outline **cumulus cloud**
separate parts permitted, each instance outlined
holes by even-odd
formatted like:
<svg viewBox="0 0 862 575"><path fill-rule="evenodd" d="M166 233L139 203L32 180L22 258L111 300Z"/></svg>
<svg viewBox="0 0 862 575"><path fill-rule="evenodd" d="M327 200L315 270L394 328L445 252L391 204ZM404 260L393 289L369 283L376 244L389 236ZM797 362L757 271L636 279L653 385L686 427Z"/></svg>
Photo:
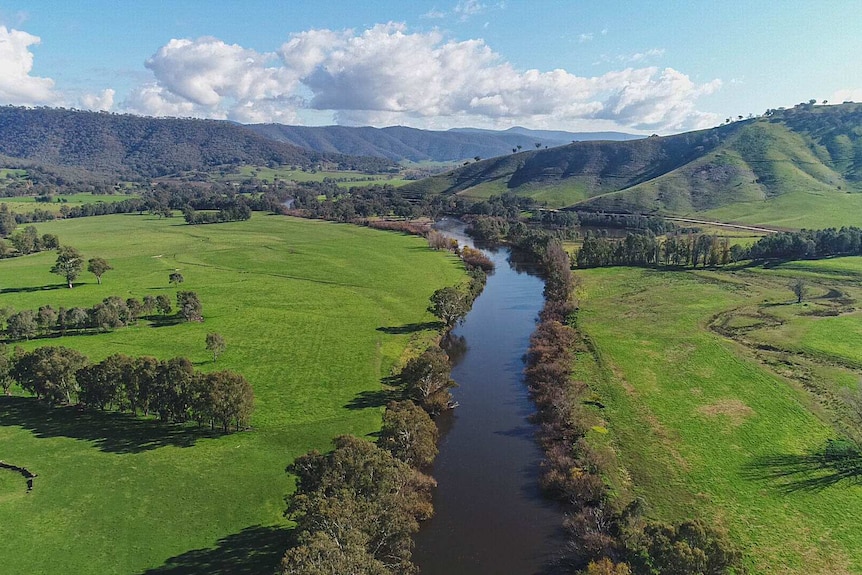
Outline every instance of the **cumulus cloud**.
<svg viewBox="0 0 862 575"><path fill-rule="evenodd" d="M55 104L60 100L54 89L54 81L49 78L36 77L31 75L34 57L29 47L40 44L40 38L20 30L9 29L5 26L0 25L0 102L5 104L28 105L40 105Z"/></svg>
<svg viewBox="0 0 862 575"><path fill-rule="evenodd" d="M719 80L700 85L673 68L628 68L592 77L581 77L563 70L517 70L481 40L455 41L438 31L412 33L402 24L388 23L360 31L311 30L295 34L275 53L261 53L212 38L171 40L146 62L156 80L135 90L124 105L129 110L154 115L197 116L232 119L243 122L294 121L302 108L330 112L338 123L376 125L406 124L421 127L450 127L454 125L507 126L518 124L570 128L585 120L606 122L616 126L658 131L702 127L718 118L697 111L697 100L721 87ZM638 60L662 54L658 49L646 52ZM464 11L483 6L477 2L462 4Z"/></svg>
<svg viewBox="0 0 862 575"><path fill-rule="evenodd" d="M111 110L114 104L115 90L109 88L104 90L99 94L86 94L81 97L81 106L85 109L97 111L107 111Z"/></svg>

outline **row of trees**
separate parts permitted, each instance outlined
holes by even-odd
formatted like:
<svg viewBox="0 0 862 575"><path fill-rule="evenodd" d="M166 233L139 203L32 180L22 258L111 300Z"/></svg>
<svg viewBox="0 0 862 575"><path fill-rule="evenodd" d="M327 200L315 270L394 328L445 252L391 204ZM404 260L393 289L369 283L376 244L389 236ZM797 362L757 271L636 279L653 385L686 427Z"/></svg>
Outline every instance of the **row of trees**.
<svg viewBox="0 0 862 575"><path fill-rule="evenodd" d="M737 245L731 246L727 238L704 234L669 235L664 240L648 233L630 233L622 240L588 235L584 240L576 258L578 267L597 267L621 265L638 266L653 266L657 265L702 267L722 265L745 258L745 249Z"/></svg>
<svg viewBox="0 0 862 575"><path fill-rule="evenodd" d="M124 300L117 296L110 296L90 308L73 307L56 309L49 305L42 306L37 311L29 310L14 311L7 308L0 313L0 328L5 320L5 334L9 341L28 340L38 336L65 335L72 333L84 333L92 330L107 331L135 324L139 318L152 316L156 312L166 317L173 311L170 298L164 295L153 296L148 295L141 299L131 298ZM184 321L202 321L202 306L196 292L183 291L176 294L177 313Z"/></svg>
<svg viewBox="0 0 862 575"><path fill-rule="evenodd" d="M803 230L796 232L782 232L768 235L761 238L751 246L742 254L742 258L755 260L772 259L789 260L847 255L862 255L862 229L855 227L843 227L839 229L831 228L816 230Z"/></svg>
<svg viewBox="0 0 862 575"><path fill-rule="evenodd" d="M237 200L230 205L222 207L216 211L199 212L189 205L185 206L183 210L184 219L189 224L198 224L217 223L248 220L251 216L251 209L243 200Z"/></svg>
<svg viewBox="0 0 862 575"><path fill-rule="evenodd" d="M91 364L79 351L60 346L44 346L29 352L17 348L11 357L6 351L0 353L5 359L0 362L0 378L7 392L12 381L17 382L22 389L53 405L79 403L86 407L123 411L146 415L154 412L162 422L180 423L194 421L227 431L232 428L238 430L246 428L253 408L253 390L242 375L229 371L197 373L187 358L179 357L163 361L147 356L134 358L121 354L114 354L100 362Z"/></svg>

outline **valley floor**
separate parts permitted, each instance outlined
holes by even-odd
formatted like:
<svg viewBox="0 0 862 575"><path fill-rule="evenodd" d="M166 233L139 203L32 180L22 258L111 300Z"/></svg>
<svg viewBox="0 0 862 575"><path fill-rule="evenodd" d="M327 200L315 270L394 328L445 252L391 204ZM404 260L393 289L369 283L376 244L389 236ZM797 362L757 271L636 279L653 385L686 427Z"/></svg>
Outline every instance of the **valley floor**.
<svg viewBox="0 0 862 575"><path fill-rule="evenodd" d="M724 271L661 271L626 268L609 268L575 272L581 281L578 326L584 337L579 349L575 377L590 384L594 412L599 421L589 438L612 462L607 480L621 500L644 497L650 517L671 522L699 516L725 528L744 551L753 573L862 573L862 535L857 522L862 506L862 459L824 456L837 438L859 439L859 422L846 398L859 392L862 354L862 314L855 308L861 296L862 257L837 259L786 264L769 269L753 268ZM788 285L801 276L809 288L803 303L798 303Z"/></svg>

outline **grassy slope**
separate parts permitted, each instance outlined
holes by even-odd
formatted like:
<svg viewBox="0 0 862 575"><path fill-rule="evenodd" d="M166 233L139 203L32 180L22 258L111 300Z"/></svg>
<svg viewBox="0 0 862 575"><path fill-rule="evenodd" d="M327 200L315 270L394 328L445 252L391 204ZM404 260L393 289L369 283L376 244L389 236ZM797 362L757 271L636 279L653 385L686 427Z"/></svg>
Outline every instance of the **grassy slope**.
<svg viewBox="0 0 862 575"><path fill-rule="evenodd" d="M223 536L230 539L217 550L191 557L199 565L230 556L233 543L273 534L242 529L282 523L283 497L292 488L283 468L293 457L311 448L326 449L332 436L342 433L368 434L379 426L380 409L350 409L345 407L363 391L375 390L408 345L433 336L429 331L394 335L377 329L429 322L426 301L435 288L456 283L464 277L455 259L428 250L421 239L344 225L257 215L247 222L191 227L180 221L129 215L78 219L39 225L39 231L57 233L62 242L78 247L87 257L102 255L114 265L99 287L92 276L82 276L75 290L39 288L58 286L60 278L48 272L54 256L50 253L0 261L0 306L24 307L90 305L109 295L175 294L167 284L168 272L179 269L187 281L180 288L197 291L203 303L205 323L155 328L144 325L95 336L81 336L37 342L75 346L95 361L113 352L190 357L202 370L231 368L245 374L256 390L253 432L203 439L106 415L83 423L70 409L41 416L31 403L0 398L0 459L29 467L39 475L34 493L7 500L6 476L0 484L0 523L6 527L1 545L5 573L56 573L60 564L66 573L133 574L191 550L212 547ZM227 350L214 365L203 346L206 332L219 331L227 341Z"/></svg>
<svg viewBox="0 0 862 575"><path fill-rule="evenodd" d="M862 487L842 483L820 490L802 489L800 482L809 475L773 479L769 474L787 470L769 465L766 458L777 456L799 456L821 447L835 432L812 413L819 411L813 400L796 386L766 370L737 344L707 330L708 318L721 311L763 298L786 302L790 294L785 282L753 290L712 274L672 273L618 268L580 272L584 284L579 325L599 349L596 354L582 354L577 376L592 382L606 408L600 412L623 467L612 482L646 498L652 516L674 521L700 514L726 526L752 559L755 573L845 573L862 571L862 537L854 519L862 505Z"/></svg>
<svg viewBox="0 0 862 575"><path fill-rule="evenodd" d="M362 172L350 171L312 171L293 170L286 168L273 168L253 166L242 166L238 174L228 175L222 178L216 178L226 181L239 181L253 176L262 181L271 182L275 179L290 180L297 182L308 182L312 181L321 182L326 178L335 179L349 179L354 181L336 182L340 187L364 186L378 184L388 184L396 187L404 185L409 181L394 177L380 176L370 176Z"/></svg>

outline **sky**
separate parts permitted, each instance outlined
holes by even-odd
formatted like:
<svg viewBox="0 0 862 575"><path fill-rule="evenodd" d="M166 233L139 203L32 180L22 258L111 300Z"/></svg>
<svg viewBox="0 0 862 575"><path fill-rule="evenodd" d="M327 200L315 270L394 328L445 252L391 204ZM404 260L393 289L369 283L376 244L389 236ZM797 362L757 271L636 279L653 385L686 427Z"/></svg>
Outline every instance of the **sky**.
<svg viewBox="0 0 862 575"><path fill-rule="evenodd" d="M719 125L727 117L745 116L814 99L820 102L862 101L862 4L857 0L796 1L740 0L361 0L137 0L0 0L0 105L55 106L157 116L216 118L245 123L272 122L311 125L403 125L428 129L463 127L505 129L514 126L543 129L667 134Z"/></svg>

